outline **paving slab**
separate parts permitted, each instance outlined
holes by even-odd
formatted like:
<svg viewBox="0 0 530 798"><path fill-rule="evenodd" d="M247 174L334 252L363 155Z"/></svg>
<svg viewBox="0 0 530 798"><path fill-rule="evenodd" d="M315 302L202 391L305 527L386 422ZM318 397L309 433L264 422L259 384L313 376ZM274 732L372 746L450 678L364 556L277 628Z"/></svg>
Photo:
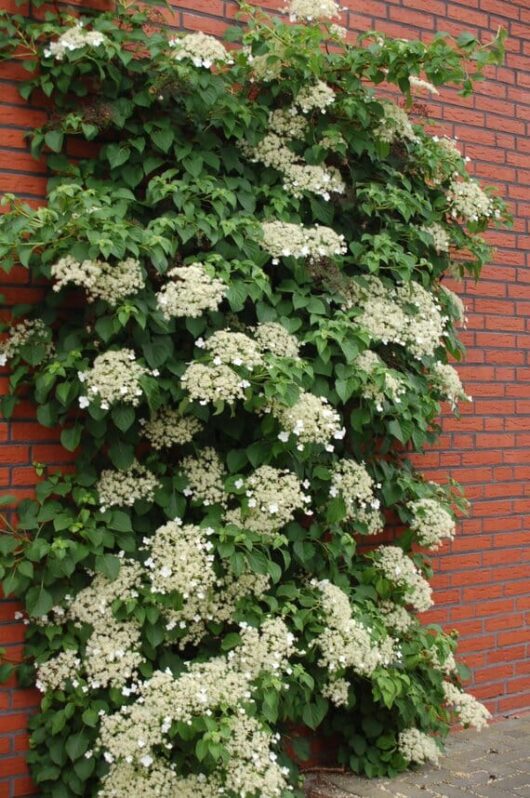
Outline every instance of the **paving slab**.
<svg viewBox="0 0 530 798"><path fill-rule="evenodd" d="M530 714L496 722L480 733L472 731L457 732L450 736L439 769L431 766L404 773L393 779L380 779L368 780L353 775L323 771L308 775L306 779L306 798L530 798Z"/></svg>

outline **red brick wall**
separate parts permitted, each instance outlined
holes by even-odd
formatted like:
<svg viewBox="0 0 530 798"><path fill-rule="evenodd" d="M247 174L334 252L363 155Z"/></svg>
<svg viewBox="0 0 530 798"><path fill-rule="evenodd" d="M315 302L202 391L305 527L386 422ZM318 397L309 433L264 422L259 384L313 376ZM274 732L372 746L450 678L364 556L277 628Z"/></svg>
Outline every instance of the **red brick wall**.
<svg viewBox="0 0 530 798"><path fill-rule="evenodd" d="M471 172L497 188L512 204L516 221L512 231L490 234L497 251L494 263L485 269L479 286L467 285L468 328L463 337L468 348L466 363L459 369L474 403L464 408L463 420L445 419L443 435L437 447L422 459L431 476L444 480L449 473L463 484L473 504L471 516L462 523L458 539L436 559L436 608L429 617L461 632L460 651L473 670L472 689L498 716L530 707L530 406L530 279L526 251L530 244L530 10L527 0L340 0L348 8L343 21L353 30L377 29L395 36L428 38L438 31L457 33L467 29L485 39L501 25L509 30L505 66L491 71L472 99L463 99L447 89L429 107L430 115L440 120L446 133L458 136L471 161ZM34 162L24 148L23 133L46 118L43 109L27 107L17 95L16 82L23 74L18 66L0 65L0 191L11 191L28 200L38 201L46 189L42 166ZM21 409L12 425L0 424L0 479L6 492L22 496L32 490L32 462L61 463L65 456L51 432L34 424L31 407ZM23 761L26 716L36 704L34 692L14 690L12 685L0 691L0 798L34 794ZM175 3L178 25L219 35L237 10L233 0L187 0ZM24 628L14 621L15 603L7 601L0 604L0 645L6 645L14 658L19 655ZM2 293L8 303L37 301L39 291L28 284L23 269L2 277ZM283 6L283 0L262 3L271 8ZM11 8L11 0L0 0L0 8Z"/></svg>

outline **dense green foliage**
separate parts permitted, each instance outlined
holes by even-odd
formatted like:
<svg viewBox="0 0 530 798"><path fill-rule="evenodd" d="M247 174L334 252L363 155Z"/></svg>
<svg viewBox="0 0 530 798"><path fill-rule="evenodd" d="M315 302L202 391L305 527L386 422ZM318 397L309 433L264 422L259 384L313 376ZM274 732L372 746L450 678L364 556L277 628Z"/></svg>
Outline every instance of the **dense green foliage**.
<svg viewBox="0 0 530 798"><path fill-rule="evenodd" d="M480 233L505 217L502 204L470 181L455 144L409 124L404 110L376 94L383 80L400 90L407 109L420 75L436 87L451 82L468 94L486 65L500 60L501 40L482 48L471 36L437 37L428 45L367 34L356 46L344 44L342 30L326 22L288 22L252 14L247 25L228 30L232 56L192 58L148 12L120 6L108 13L86 13L83 30L102 34L64 49L49 47L71 32L74 19L46 11L43 22L5 15L0 32L5 57L21 57L32 75L21 89L26 100L45 94L54 107L49 122L30 137L34 155L45 153L51 174L46 207L35 209L13 198L0 223L0 254L4 269L21 262L36 279L53 280L40 307L14 307L15 320L2 350L11 367L11 394L2 398L2 414L8 419L21 396L33 400L41 425L61 429L62 446L79 454L73 474L42 473L35 500L19 505L17 530L0 538L3 590L23 599L29 620L22 684L40 683L44 692L40 713L31 720L30 766L43 796L121 795L116 772L124 767L132 795L193 795L265 798L297 790L296 767L270 737L290 775L285 783L258 762L262 785L245 786L253 765L242 743L236 755L229 744L240 705L261 729L291 737L300 724L337 737L339 762L369 776L396 773L422 757L409 754L399 735L413 728L442 740L453 717L443 682L458 686L465 671L453 664L454 639L433 626L421 626L411 609L424 609L428 560L416 544L436 546L452 534L453 511L465 505L455 485L438 486L421 478L406 458L437 437L440 401L466 399L446 360L463 354L455 331L463 313L457 298L441 287L444 274L478 276L490 253ZM261 627L279 618L293 636L279 665L256 667L248 692L232 706L226 697L186 721L176 713L145 761L103 757L102 718L124 717L153 675L169 669L176 696L188 666L238 655L247 627ZM401 525L388 570L369 536L386 523ZM79 595L106 619L108 634L79 609ZM129 648L100 662L113 638L129 636ZM133 663L129 679L107 676L129 654ZM156 561L155 544L166 524L171 544ZM218 609L215 597L233 588L233 605ZM82 158L70 157L73 140L89 143ZM180 542L176 518L198 544ZM59 676L62 652L70 652L70 672ZM217 393L195 383L218 375ZM350 620L340 613L340 595L351 603ZM188 36L189 48L213 47ZM208 552L194 570L193 551ZM182 562L179 583L171 557ZM323 82L322 104L311 102ZM135 576L126 584L125 564Z"/></svg>

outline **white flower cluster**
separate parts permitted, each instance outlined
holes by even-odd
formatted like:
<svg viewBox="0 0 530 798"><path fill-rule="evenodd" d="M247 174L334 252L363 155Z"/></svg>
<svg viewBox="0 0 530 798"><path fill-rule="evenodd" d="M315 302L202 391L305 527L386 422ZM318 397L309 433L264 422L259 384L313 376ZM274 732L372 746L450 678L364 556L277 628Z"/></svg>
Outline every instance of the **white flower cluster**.
<svg viewBox="0 0 530 798"><path fill-rule="evenodd" d="M351 459L345 459L339 461L333 470L330 491L330 496L334 497L340 495L345 503L348 519L366 525L366 534L376 534L382 531L384 524L384 519L379 511L380 501L376 497L374 492L375 484L363 463L359 463Z"/></svg>
<svg viewBox="0 0 530 798"><path fill-rule="evenodd" d="M230 723L230 736L227 743L228 760L225 772L225 788L229 794L240 796L260 796L260 798L280 798L288 788L287 779L290 770L278 764L276 755L272 750L273 745L279 742L279 735L273 735L264 729L256 718L242 712L234 716Z"/></svg>
<svg viewBox="0 0 530 798"><path fill-rule="evenodd" d="M309 125L308 121L303 115L298 112L296 106L275 109L269 113L269 130L274 134L279 137L289 140L303 139L308 129Z"/></svg>
<svg viewBox="0 0 530 798"><path fill-rule="evenodd" d="M107 507L116 506L125 506L132 507L137 500L153 501L155 492L160 486L158 480L152 472L135 460L128 469L123 470L103 469L97 484L97 489L101 511L104 512Z"/></svg>
<svg viewBox="0 0 530 798"><path fill-rule="evenodd" d="M458 716L460 723L465 726L471 726L479 730L485 728L488 724L491 715L487 708L473 696L461 690L453 684L449 682L444 682L443 686L446 702Z"/></svg>
<svg viewBox="0 0 530 798"><path fill-rule="evenodd" d="M182 384L191 397L203 405L213 402L223 401L232 404L239 399L245 398L245 390L250 387L251 383L235 371L233 367L242 367L250 371L264 363L262 348L259 343L243 333L226 330L220 330L211 335L206 341L199 337L196 342L197 347L209 351L212 357L212 363L206 364L193 362L187 368L181 379Z"/></svg>
<svg viewBox="0 0 530 798"><path fill-rule="evenodd" d="M427 611L433 604L431 587L418 570L411 559L398 546L384 545L377 548L374 560L375 567L382 572L386 579L403 590L406 600L419 612Z"/></svg>
<svg viewBox="0 0 530 798"><path fill-rule="evenodd" d="M331 441L344 439L345 432L340 414L330 407L327 399L303 391L294 406L286 407L276 403L271 406L272 412L284 430L278 436L281 441L287 442L291 433L297 440L297 449L303 450L306 443L324 444L326 451L333 451L334 447Z"/></svg>
<svg viewBox="0 0 530 798"><path fill-rule="evenodd" d="M454 538L456 526L453 517L440 503L433 499L423 498L407 504L407 508L411 511L413 517L410 523L410 528L416 532L419 544L432 549L438 549L443 542Z"/></svg>
<svg viewBox="0 0 530 798"><path fill-rule="evenodd" d="M149 768L139 768L135 765L123 761L113 766L111 770L102 778L101 787L98 791L98 798L131 798L131 796L142 796L142 798L162 798L173 795L182 798L216 798L216 793L200 791L196 777L189 777L185 779L180 779L172 766L160 759L152 762Z"/></svg>
<svg viewBox="0 0 530 798"><path fill-rule="evenodd" d="M405 110L390 101L385 101L382 103L383 111L383 115L374 131L374 135L380 140L391 144L397 139L408 140L412 142L418 141L418 138L414 130L409 117Z"/></svg>
<svg viewBox="0 0 530 798"><path fill-rule="evenodd" d="M396 404L401 403L401 397L406 391L402 378L398 375L388 370L383 360L374 352L370 350L365 350L355 359L355 364L365 376L361 395L366 399L373 401L378 411L383 412L383 402L387 399Z"/></svg>
<svg viewBox="0 0 530 798"><path fill-rule="evenodd" d="M264 465L258 468L245 482L245 494L247 498L247 506L244 510L240 508L229 510L225 517L227 523L232 523L262 535L274 535L293 519L296 510L303 510L308 515L307 505L311 502L310 496L304 493L302 484L295 474L286 469L280 469Z"/></svg>
<svg viewBox="0 0 530 798"><path fill-rule="evenodd" d="M129 258L112 265L107 262L98 260L85 260L81 262L69 255L62 258L51 267L51 273L56 282L52 289L57 292L69 284L73 284L86 290L89 302L102 298L112 306L116 306L124 298L140 291L145 285L144 275L139 260Z"/></svg>
<svg viewBox="0 0 530 798"><path fill-rule="evenodd" d="M297 224L279 221L263 222L261 226L263 233L263 247L273 258L273 263L278 263L281 257L309 258L311 262L344 254L347 250L344 236L335 232L332 228L320 225L309 227Z"/></svg>
<svg viewBox="0 0 530 798"><path fill-rule="evenodd" d="M213 365L218 366L225 363L232 366L241 367L251 370L263 364L263 357L257 342L243 333L226 330L221 330L214 333L205 341L198 339L195 346L208 350L213 357Z"/></svg>
<svg viewBox="0 0 530 798"><path fill-rule="evenodd" d="M432 356L436 348L441 344L445 331L445 325L448 320L441 312L441 307L436 297L415 282L387 288L377 277L365 277L365 285L352 281L346 289L346 308L358 307L361 312L355 319L356 323L368 333L372 339L386 344L395 343L406 347L414 358L420 359L424 356Z"/></svg>
<svg viewBox="0 0 530 798"><path fill-rule="evenodd" d="M373 640L369 629L361 622L352 616L353 612L348 596L338 587L326 580L314 583L321 593L321 605L325 628L315 639L313 644L320 648L321 658L318 663L321 667L325 667L332 675L350 667L359 676L370 676L377 667L391 665L399 656L395 640L389 636L377 643Z"/></svg>
<svg viewBox="0 0 530 798"><path fill-rule="evenodd" d="M329 682L323 686L321 691L323 696L331 701L336 707L347 706L349 699L349 692L350 684L345 679L339 678Z"/></svg>
<svg viewBox="0 0 530 798"><path fill-rule="evenodd" d="M451 651L442 658L438 649L433 647L429 652L432 667L449 677L458 673L458 667L454 655Z"/></svg>
<svg viewBox="0 0 530 798"><path fill-rule="evenodd" d="M124 688L127 682L134 681L138 675L137 669L144 659L139 652L140 644L140 629L138 624L131 620L117 620L112 613L112 604L117 599L124 601L137 595L136 589L141 579L141 565L133 560L122 560L120 570L116 579L111 581L101 574L96 575L91 584L76 595L69 608L68 615L77 625L84 624L91 626L92 631L87 642L83 663L87 676L89 690L108 686Z"/></svg>
<svg viewBox="0 0 530 798"><path fill-rule="evenodd" d="M188 485L183 491L186 496L207 506L217 504L226 505L227 495L223 485L226 474L224 466L217 452L211 447L206 447L195 457L190 456L183 459L181 463L181 467L188 481Z"/></svg>
<svg viewBox="0 0 530 798"><path fill-rule="evenodd" d="M156 296L157 303L166 319L182 317L196 318L201 316L207 310L215 311L224 299L228 287L219 279L210 277L201 263L193 263L188 265L176 267L170 270L167 275L173 280L165 285Z"/></svg>
<svg viewBox="0 0 530 798"><path fill-rule="evenodd" d="M460 401L471 401L471 397L466 394L458 373L454 367L449 364L441 362L436 362L433 366L429 376L433 385L450 404L452 409L456 409Z"/></svg>
<svg viewBox="0 0 530 798"><path fill-rule="evenodd" d="M47 58L52 57L58 61L62 61L66 53L80 49L84 47L95 48L109 43L109 39L104 34L94 30L91 31L85 30L81 21L77 21L74 25L66 31L54 42L50 42L44 50L44 56Z"/></svg>
<svg viewBox="0 0 530 798"><path fill-rule="evenodd" d="M385 626L398 634L405 634L414 623L414 618L406 608L389 600L379 603L378 608Z"/></svg>
<svg viewBox="0 0 530 798"><path fill-rule="evenodd" d="M439 95L438 89L431 83L425 80L419 78L415 76L409 76L409 83L411 91L420 93L425 92L434 95Z"/></svg>
<svg viewBox="0 0 530 798"><path fill-rule="evenodd" d="M472 222L476 222L493 217L497 217L498 213L495 209L495 204L491 198L483 191L478 182L473 180L463 181L454 180L451 184L447 195L451 216L454 218L460 218L466 221Z"/></svg>
<svg viewBox="0 0 530 798"><path fill-rule="evenodd" d="M56 690L64 690L68 682L72 682L77 679L78 673L81 667L81 661L74 650L67 650L59 653L37 667L36 682L35 682L37 689L43 693Z"/></svg>
<svg viewBox="0 0 530 798"><path fill-rule="evenodd" d="M243 625L241 629L241 645L226 656L215 657L205 662L187 663L187 669L176 679L169 670L164 672L156 671L151 678L139 685L135 702L122 708L112 715L103 717L100 732L100 745L104 750L104 757L111 767L107 782L108 795L112 795L113 772L124 763L146 770L159 766L155 749L162 746L171 751L172 745L167 735L174 722L190 723L194 716L202 717L218 710L235 714L239 705L251 699L253 682L263 673L279 675L289 667L289 658L294 651L294 638L280 618L266 620L259 630Z"/></svg>
<svg viewBox="0 0 530 798"><path fill-rule="evenodd" d="M9 360L13 358L18 352L21 347L30 344L34 346L44 345L49 356L53 351L53 345L50 341L50 331L41 319L36 319L32 320L26 319L14 325L9 329L7 338L0 343L0 366L5 366Z"/></svg>
<svg viewBox="0 0 530 798"><path fill-rule="evenodd" d="M449 302L451 309L451 314L458 322L465 322L466 307L460 296L447 287L442 285L441 287L442 293Z"/></svg>
<svg viewBox="0 0 530 798"><path fill-rule="evenodd" d="M421 764L430 762L439 765L440 751L434 739L426 734L412 727L400 732L398 739L398 749L406 761Z"/></svg>
<svg viewBox="0 0 530 798"><path fill-rule="evenodd" d="M422 231L427 233L432 237L435 250L439 254L444 253L448 253L451 245L451 239L448 233L443 226L438 223L434 223L429 226L421 227Z"/></svg>
<svg viewBox="0 0 530 798"><path fill-rule="evenodd" d="M99 355L95 359L91 369L87 371L78 373L79 380L86 385L86 396L79 396L79 406L85 408L91 403L97 401L102 409L108 410L111 405L120 402L137 406L143 393L140 381L144 376L158 373L150 371L145 367L136 362L136 355L132 349L123 349L119 350L110 350Z"/></svg>
<svg viewBox="0 0 530 798"><path fill-rule="evenodd" d="M150 419L141 421L144 436L148 439L154 449L160 450L175 445L183 445L191 442L195 435L200 432L203 426L201 422L194 416L183 416L178 410L164 406Z"/></svg>
<svg viewBox="0 0 530 798"><path fill-rule="evenodd" d="M289 0L286 10L289 14L291 21L304 20L311 22L316 20L333 18L339 16L340 12L340 7L335 0Z"/></svg>
<svg viewBox="0 0 530 798"><path fill-rule="evenodd" d="M169 40L169 44L174 50L174 58L179 61L184 60L190 60L197 67L211 68L214 63L233 63L229 53L221 42L215 37L200 32L196 32Z"/></svg>
<svg viewBox="0 0 530 798"><path fill-rule="evenodd" d="M331 193L343 193L346 188L339 171L335 167L308 164L293 152L288 145L291 139L303 139L308 121L294 109L280 109L271 113L269 119L270 130L256 146L242 145L242 151L254 162L259 162L280 172L283 176L285 190L295 197L302 197L304 191L315 193L329 201Z"/></svg>
<svg viewBox="0 0 530 798"><path fill-rule="evenodd" d="M250 383L231 368L225 364L213 365L194 362L188 366L181 379L182 387L188 391L191 399L197 401L201 405L218 402L235 403L238 399L245 399L245 390L250 387Z"/></svg>
<svg viewBox="0 0 530 798"><path fill-rule="evenodd" d="M318 110L324 115L328 107L334 103L335 99L335 92L329 85L322 81L317 81L317 83L305 86L296 96L294 100L294 105L300 108L303 114L307 114L314 110Z"/></svg>
<svg viewBox="0 0 530 798"><path fill-rule="evenodd" d="M454 177L462 167L467 159L464 159L458 147L456 139L445 136L439 137L435 135L432 139L436 146L437 153L440 159L440 163L438 164L433 176L435 181L438 183L442 182L450 177Z"/></svg>
<svg viewBox="0 0 530 798"><path fill-rule="evenodd" d="M345 41L348 35L348 29L340 25L336 24L332 24L329 28L330 35L340 40Z"/></svg>
<svg viewBox="0 0 530 798"><path fill-rule="evenodd" d="M213 545L209 539L209 531L194 525L182 525L176 521L170 521L157 529L153 536L145 540L145 549L150 553L144 565L148 570L153 593L165 594L175 591L181 594L185 602L196 592L200 593L199 598L204 599L207 593L217 582L213 566L214 560Z"/></svg>
<svg viewBox="0 0 530 798"><path fill-rule="evenodd" d="M211 588L209 572L205 572L205 579L195 592L187 595L182 609L163 608L163 612L167 621L166 628L170 631L178 627L179 632L178 643L179 648L184 648L190 643L195 645L201 641L207 633L207 623L222 624L233 621L240 602L247 597L251 596L258 601L267 590L270 584L270 576L244 572L237 578L230 575L218 578Z"/></svg>
<svg viewBox="0 0 530 798"><path fill-rule="evenodd" d="M297 359L299 356L300 343L296 336L288 332L282 324L275 322L264 322L256 326L253 331L255 340L262 351L270 353L278 357Z"/></svg>

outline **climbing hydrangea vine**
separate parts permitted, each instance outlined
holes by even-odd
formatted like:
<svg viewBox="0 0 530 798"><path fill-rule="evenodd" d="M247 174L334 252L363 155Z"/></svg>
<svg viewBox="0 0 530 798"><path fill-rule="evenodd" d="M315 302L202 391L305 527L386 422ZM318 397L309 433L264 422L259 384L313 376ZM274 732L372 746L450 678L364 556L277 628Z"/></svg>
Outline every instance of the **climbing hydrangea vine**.
<svg viewBox="0 0 530 798"><path fill-rule="evenodd" d="M49 122L30 136L33 155L46 155L50 176L46 207L33 208L11 196L0 222L0 253L5 271L19 263L46 286L38 307L16 306L0 346L1 364L10 368L10 391L0 406L8 419L21 399L34 401L40 425L59 430L64 449L76 453L75 468L59 472L40 467L36 498L18 504L16 526L0 538L2 589L24 601L27 639L18 679L42 691L41 709L31 720L30 767L42 797L272 798L303 795L301 772L308 753L307 728L334 741L338 762L366 776L392 775L417 762L436 761L451 722L484 725L488 713L462 687L465 670L454 658L455 639L417 617L432 605L428 549L437 549L455 534L455 512L465 504L455 484L439 486L421 477L407 457L437 438L440 401L455 410L468 397L449 360L463 354L456 333L465 311L459 298L443 286L445 275L477 277L490 254L482 233L508 219L501 201L470 178L457 142L427 132L414 107L414 93L442 93L446 82L468 94L486 66L502 58L502 36L485 46L466 33L455 40L437 35L429 45L369 33L350 45L335 0L292 0L276 19L243 5L244 21L227 31L226 41L164 28L156 11L119 3L110 12L85 11L79 19L48 8L42 20L3 15L0 38L4 58L21 58L31 74L21 89L24 98L46 95L53 109ZM390 544L380 537L386 524L397 530ZM377 89L384 80L395 99Z"/></svg>

